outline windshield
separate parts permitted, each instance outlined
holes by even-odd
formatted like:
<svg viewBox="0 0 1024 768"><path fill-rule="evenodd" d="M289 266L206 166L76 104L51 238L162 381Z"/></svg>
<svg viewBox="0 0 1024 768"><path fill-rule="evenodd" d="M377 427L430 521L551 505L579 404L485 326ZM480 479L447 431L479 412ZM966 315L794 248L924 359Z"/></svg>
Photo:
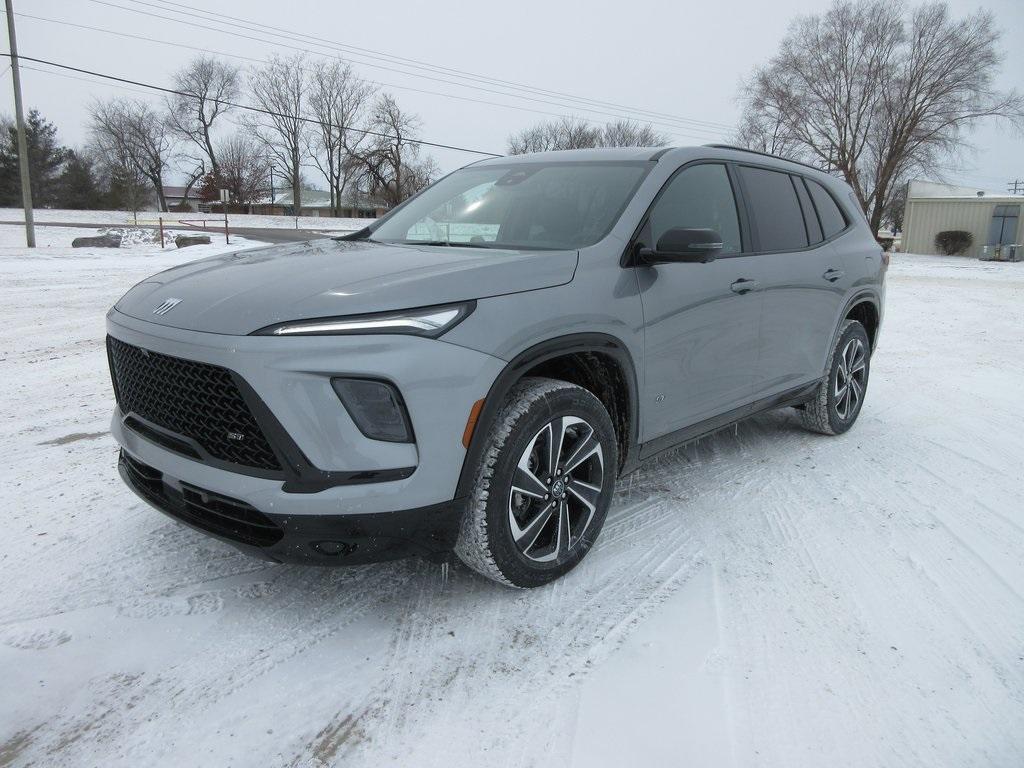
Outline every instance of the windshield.
<svg viewBox="0 0 1024 768"><path fill-rule="evenodd" d="M607 234L653 164L645 162L576 162L572 163L513 163L465 168L443 178L371 229L371 240L392 243L410 243L532 250L539 249L577 249L595 243Z"/></svg>

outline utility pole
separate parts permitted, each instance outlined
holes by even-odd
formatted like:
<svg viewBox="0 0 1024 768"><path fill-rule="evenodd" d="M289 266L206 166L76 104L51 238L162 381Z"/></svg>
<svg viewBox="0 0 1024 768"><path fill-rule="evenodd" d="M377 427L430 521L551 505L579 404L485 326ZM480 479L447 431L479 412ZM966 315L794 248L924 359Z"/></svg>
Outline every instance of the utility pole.
<svg viewBox="0 0 1024 768"><path fill-rule="evenodd" d="M1011 194L1017 194L1024 193L1024 180L1019 179L1015 179L1008 184L1007 187Z"/></svg>
<svg viewBox="0 0 1024 768"><path fill-rule="evenodd" d="M29 161L22 102L19 65L12 0L5 0L10 50L14 96L21 184L25 221L27 247L36 248L29 169Z"/></svg>

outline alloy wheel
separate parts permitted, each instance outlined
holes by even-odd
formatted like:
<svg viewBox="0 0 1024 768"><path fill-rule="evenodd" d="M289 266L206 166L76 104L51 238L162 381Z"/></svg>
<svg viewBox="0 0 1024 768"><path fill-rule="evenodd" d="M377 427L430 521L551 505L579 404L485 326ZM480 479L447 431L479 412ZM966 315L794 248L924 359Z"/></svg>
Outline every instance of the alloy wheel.
<svg viewBox="0 0 1024 768"><path fill-rule="evenodd" d="M860 338L853 338L844 347L839 359L834 389L834 399L836 412L840 419L846 421L854 415L862 399L866 383L867 372L866 361L866 348Z"/></svg>
<svg viewBox="0 0 1024 768"><path fill-rule="evenodd" d="M598 500L604 486L603 451L594 429L588 422L573 416L556 417L538 431L528 443L517 464L508 500L508 518L512 537L519 552L525 557L540 564L561 561L585 536L597 509Z"/></svg>

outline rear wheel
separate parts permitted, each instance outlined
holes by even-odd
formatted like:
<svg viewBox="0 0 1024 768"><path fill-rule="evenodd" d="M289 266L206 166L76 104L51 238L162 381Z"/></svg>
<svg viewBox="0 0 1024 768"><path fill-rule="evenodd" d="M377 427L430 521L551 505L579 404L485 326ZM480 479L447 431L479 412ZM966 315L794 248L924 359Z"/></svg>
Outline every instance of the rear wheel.
<svg viewBox="0 0 1024 768"><path fill-rule="evenodd" d="M862 324L855 320L845 320L828 360L828 374L819 387L813 399L804 405L800 412L802 424L810 430L829 435L841 434L850 428L856 420L863 405L870 371L870 341Z"/></svg>
<svg viewBox="0 0 1024 768"><path fill-rule="evenodd" d="M478 467L473 490L455 550L461 560L482 575L514 587L534 587L547 583L572 569L586 554L601 530L612 496L618 463L616 439L610 418L602 403L588 391L570 383L551 379L527 378L514 387L490 431L487 449Z"/></svg>

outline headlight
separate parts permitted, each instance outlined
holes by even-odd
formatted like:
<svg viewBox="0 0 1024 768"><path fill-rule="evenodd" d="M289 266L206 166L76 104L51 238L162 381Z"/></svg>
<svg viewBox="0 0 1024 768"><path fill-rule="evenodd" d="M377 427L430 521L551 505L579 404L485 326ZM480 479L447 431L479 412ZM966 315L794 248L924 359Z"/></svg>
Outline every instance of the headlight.
<svg viewBox="0 0 1024 768"><path fill-rule="evenodd" d="M409 334L436 338L451 329L471 313L476 305L475 301L465 303L424 308L397 312L302 320L272 325L255 331L250 335L339 335L362 334Z"/></svg>

